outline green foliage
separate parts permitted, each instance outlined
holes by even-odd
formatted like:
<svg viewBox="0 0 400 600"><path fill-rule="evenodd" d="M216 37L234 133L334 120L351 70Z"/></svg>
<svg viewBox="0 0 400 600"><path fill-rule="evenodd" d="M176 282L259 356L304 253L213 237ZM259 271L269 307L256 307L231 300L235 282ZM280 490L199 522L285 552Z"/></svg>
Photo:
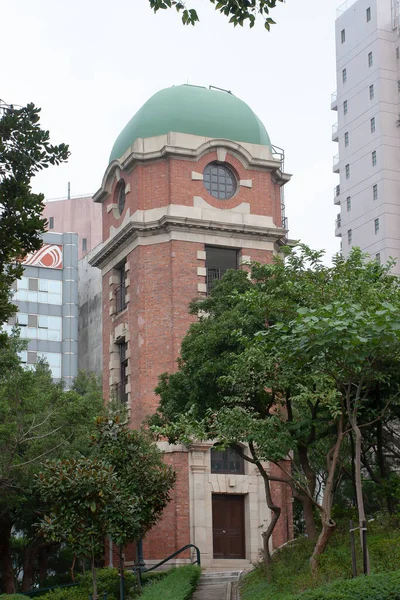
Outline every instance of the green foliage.
<svg viewBox="0 0 400 600"><path fill-rule="evenodd" d="M113 468L97 459L67 459L47 462L37 478L38 486L41 496L52 508L51 514L41 521L41 531L47 539L59 542L65 542L81 557L100 557L103 550L105 538L115 526L120 530L137 522L137 500L121 489Z"/></svg>
<svg viewBox="0 0 400 600"><path fill-rule="evenodd" d="M98 418L96 431L92 438L93 458L69 459L47 462L36 479L40 494L52 509L40 523L41 531L47 539L67 543L79 557L90 557L92 565L102 556L104 549L104 539L109 536L117 546L121 547L140 538L157 522L169 500L170 489L175 481L175 473L162 461L162 455L147 433L129 430L126 425L121 425L118 417ZM93 577L94 590L96 585Z"/></svg>
<svg viewBox="0 0 400 600"><path fill-rule="evenodd" d="M294 596L292 600L400 600L400 571L386 574L371 575L367 577L362 576L350 581L336 582L313 591L306 592L300 595Z"/></svg>
<svg viewBox="0 0 400 600"><path fill-rule="evenodd" d="M88 600L88 591L85 589L83 589L79 586L75 587L69 587L56 589L39 596L42 600ZM27 597L25 595L25 600Z"/></svg>
<svg viewBox="0 0 400 600"><path fill-rule="evenodd" d="M267 582L263 569L257 569L245 577L242 585L241 596L242 600L284 600L319 599L318 593L329 584L333 586L350 583L351 573L351 560L349 538L347 530L347 524L339 524L339 531L323 555L318 558L319 566L317 574L313 577L310 567L310 558L313 547L313 541L303 537L290 543L274 553L273 562L271 566L271 581ZM368 544L372 571L374 575L379 573L384 578L398 573L400 546L400 533L381 532L368 535ZM359 572L362 568L362 556L359 537L355 536L357 560ZM321 600L332 599L337 596L321 596ZM354 595L353 598L363 600L363 596ZM373 580L365 577L361 578L368 582Z"/></svg>
<svg viewBox="0 0 400 600"><path fill-rule="evenodd" d="M1 600L26 600L27 598L27 596L19 594L1 594L0 597Z"/></svg>
<svg viewBox="0 0 400 600"><path fill-rule="evenodd" d="M54 384L49 367L43 362L39 363L34 370L25 370L21 364L18 353L24 346L16 332L0 348L0 559L10 563L11 551L18 555L18 560L14 563L16 567L26 561L35 560L43 542L34 526L43 513L44 507L43 500L34 484L34 479L47 457L60 458L67 455L73 458L87 455L90 451L88 440L95 426L95 417L103 412L103 401L101 393L78 393L74 391L64 391L62 384ZM2 567L2 588L13 589L12 572ZM9 544L12 530L16 532L20 541L18 551ZM24 567L25 580L30 569ZM25 582L29 590L32 582Z"/></svg>
<svg viewBox="0 0 400 600"><path fill-rule="evenodd" d="M271 9L276 8L277 2L281 2L284 0L210 0L211 3L215 5L215 9L228 18L230 22L236 27L238 25L243 26L247 21L251 29L254 25L257 17L261 18L264 22L265 29L270 30L271 24L276 24L269 16ZM174 7L182 16L182 21L184 25L194 25L199 19L196 9L187 8L185 2L181 0L149 0L150 6L155 12Z"/></svg>
<svg viewBox="0 0 400 600"><path fill-rule="evenodd" d="M101 599L104 592L107 592L107 600L120 600L120 578L118 569L104 568L97 570L98 593ZM124 574L125 584L125 590L126 600L136 595L137 591L137 585L135 575L131 572L126 571ZM91 573L87 573L84 575L79 575L77 578L80 590L84 590L87 598L90 593L92 593L92 580Z"/></svg>
<svg viewBox="0 0 400 600"><path fill-rule="evenodd" d="M45 231L45 221L42 217L44 195L34 194L31 188L31 179L36 173L50 165L57 165L67 160L69 155L68 145L62 144L55 146L50 144L48 131L42 130L40 126L40 109L29 103L26 107L16 108L12 106L2 105L0 109L0 325L16 311L10 300L10 288L13 281L21 277L23 269L18 260L21 256L40 248L42 244L40 234Z"/></svg>
<svg viewBox="0 0 400 600"><path fill-rule="evenodd" d="M161 581L154 583L150 586L143 589L142 600L189 600L195 590L201 574L200 566L188 565L174 569L165 577Z"/></svg>
<svg viewBox="0 0 400 600"><path fill-rule="evenodd" d="M118 530L111 531L112 538L117 545L124 545L136 539L144 537L145 533L154 526L161 516L162 512L170 499L170 491L176 481L176 476L172 468L164 463L161 452L153 441L152 437L145 431L132 430L120 424L119 417L98 419L96 433L91 437L95 455L113 468L120 486L130 496L137 499L137 525L128 529L125 524Z"/></svg>

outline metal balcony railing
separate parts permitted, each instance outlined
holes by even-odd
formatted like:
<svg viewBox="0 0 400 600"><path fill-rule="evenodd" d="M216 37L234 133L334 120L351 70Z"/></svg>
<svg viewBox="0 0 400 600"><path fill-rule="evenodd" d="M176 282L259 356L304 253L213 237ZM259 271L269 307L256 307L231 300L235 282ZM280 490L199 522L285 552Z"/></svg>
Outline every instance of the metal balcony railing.
<svg viewBox="0 0 400 600"><path fill-rule="evenodd" d="M339 184L334 187L334 196L335 198L339 196L341 192L340 191L340 184Z"/></svg>
<svg viewBox="0 0 400 600"><path fill-rule="evenodd" d="M338 122L336 122L336 123L332 125L332 139L333 141L337 141L338 139Z"/></svg>
<svg viewBox="0 0 400 600"><path fill-rule="evenodd" d="M333 110L337 110L337 91L336 91L331 94L331 109Z"/></svg>
<svg viewBox="0 0 400 600"><path fill-rule="evenodd" d="M338 214L336 219L335 222L335 229L337 229L341 228L341 216L342 215Z"/></svg>
<svg viewBox="0 0 400 600"><path fill-rule="evenodd" d="M339 154L338 154L333 157L333 171L337 173L339 172Z"/></svg>
<svg viewBox="0 0 400 600"><path fill-rule="evenodd" d="M207 289L207 293L208 295L211 291L216 282L220 280L227 270L228 269L222 268L210 267L208 268L207 269L207 276L206 281Z"/></svg>

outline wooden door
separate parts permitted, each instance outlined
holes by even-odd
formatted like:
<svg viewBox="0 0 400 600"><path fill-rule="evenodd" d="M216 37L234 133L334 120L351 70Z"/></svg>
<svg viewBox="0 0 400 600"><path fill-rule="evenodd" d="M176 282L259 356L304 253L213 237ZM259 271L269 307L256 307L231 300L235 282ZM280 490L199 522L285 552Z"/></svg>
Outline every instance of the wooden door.
<svg viewBox="0 0 400 600"><path fill-rule="evenodd" d="M213 494L212 499L213 531L213 554L214 558L229 559L240 559L245 558L245 541L244 518L244 496L240 495L235 495Z"/></svg>

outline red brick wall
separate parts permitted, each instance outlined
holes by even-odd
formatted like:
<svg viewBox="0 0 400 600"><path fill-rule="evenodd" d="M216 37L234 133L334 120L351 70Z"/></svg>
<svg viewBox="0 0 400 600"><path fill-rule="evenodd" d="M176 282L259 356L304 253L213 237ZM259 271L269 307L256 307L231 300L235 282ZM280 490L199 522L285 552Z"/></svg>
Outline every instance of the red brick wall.
<svg viewBox="0 0 400 600"><path fill-rule="evenodd" d="M272 481L270 484L272 497L274 503L281 507L281 514L273 532L272 539L273 548L276 548L293 538L293 516L292 495L290 486L284 483ZM271 463L269 471L270 475L274 475L281 478L285 476L281 469L277 466ZM290 472L290 461L282 461L282 465L286 472Z"/></svg>
<svg viewBox="0 0 400 600"><path fill-rule="evenodd" d="M162 207L170 203L186 206L193 206L193 196L200 196L209 204L217 208L230 209L237 206L243 202L250 204L250 213L258 215L271 216L277 226L281 226L280 193L280 187L272 181L271 173L267 171L246 170L240 161L228 152L226 162L235 171L238 181L252 179L252 188L239 186L236 195L230 200L218 200L209 194L201 180L192 180L192 170L201 174L207 164L217 159L216 151L211 151L202 156L198 162L194 161L171 158L160 160L145 164L139 164L130 172L121 172L121 176L130 187L126 200L124 211L121 217L115 218L112 211L107 213L107 206L112 203L116 203L115 190L118 180L114 180L111 194L103 205L103 240L108 239L110 226L118 227L129 208L131 216L137 209L144 210Z"/></svg>
<svg viewBox="0 0 400 600"><path fill-rule="evenodd" d="M158 398L154 392L160 373L175 371L181 343L193 318L188 313L189 303L199 295L197 284L205 282L205 277L197 275L197 267L205 267L205 262L197 259L197 252L205 249L202 243L179 241L166 241L137 247L125 256L130 269L125 273L130 281L128 291L130 298L127 309L118 315L108 316L113 301L108 298L113 287L108 283L113 270L106 271L103 280L103 359L104 396L108 397L110 388L109 384L110 336L119 322L127 323L129 327L129 368L131 427L138 427L146 416L154 412L158 404ZM201 173L206 165L218 157L213 150L196 161L173 159L158 160L151 163L138 165L129 173L120 173L130 187L122 216L115 218L113 211L107 212L107 205L117 202L114 195L116 179L113 184L112 192L103 205L103 240L108 239L110 226L119 227L129 209L131 216L135 211L163 207L170 203L193 207L193 196L200 196L212 206L229 210L244 202L249 203L251 214L272 216L275 225L280 225L280 191L267 171L246 170L236 158L228 153L226 161L236 173L238 179L252 179L252 188L240 187L235 197L227 201L219 201L208 194L202 181L192 180L192 170ZM165 455L165 460L174 467L178 475L178 481L172 493L172 501L166 509L162 520L146 537L144 548L145 558L162 559L190 541L189 487L188 457L186 453L173 452ZM281 493L287 515L281 517L274 543L285 538L290 527L287 522L291 508L284 487L274 489L275 496ZM244 247L241 254L260 262L272 262L272 251L255 250ZM125 550L127 561L133 558L133 548Z"/></svg>

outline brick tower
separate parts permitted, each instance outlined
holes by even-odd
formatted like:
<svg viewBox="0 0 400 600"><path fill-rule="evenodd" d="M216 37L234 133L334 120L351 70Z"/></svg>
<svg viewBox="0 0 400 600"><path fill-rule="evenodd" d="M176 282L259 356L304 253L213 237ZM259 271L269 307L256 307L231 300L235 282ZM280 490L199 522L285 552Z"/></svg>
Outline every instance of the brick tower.
<svg viewBox="0 0 400 600"><path fill-rule="evenodd" d="M239 268L251 259L267 264L278 251L287 233L282 212L282 187L290 178L282 169L282 156L275 153L263 124L247 105L230 93L187 84L162 90L149 99L125 127L115 142L100 190L94 195L94 201L102 203L103 241L91 263L101 269L103 284L103 385L106 398L114 395L128 406L132 427L137 427L145 417L156 409L158 401L154 391L160 373L175 371L182 340L191 322L187 307L194 298L205 296L213 281L230 268ZM198 544L202 553L202 563L207 566L222 560L257 560L262 541L259 525L270 518L263 494L263 484L252 465L241 463L238 457L211 451L212 443L201 443L186 447L161 443L167 461L178 472L178 480L161 523L152 530L145 540L145 559L148 564L161 559L188 543ZM284 507L274 543L279 544L291 537L291 495L283 486L275 488L275 499Z"/></svg>

